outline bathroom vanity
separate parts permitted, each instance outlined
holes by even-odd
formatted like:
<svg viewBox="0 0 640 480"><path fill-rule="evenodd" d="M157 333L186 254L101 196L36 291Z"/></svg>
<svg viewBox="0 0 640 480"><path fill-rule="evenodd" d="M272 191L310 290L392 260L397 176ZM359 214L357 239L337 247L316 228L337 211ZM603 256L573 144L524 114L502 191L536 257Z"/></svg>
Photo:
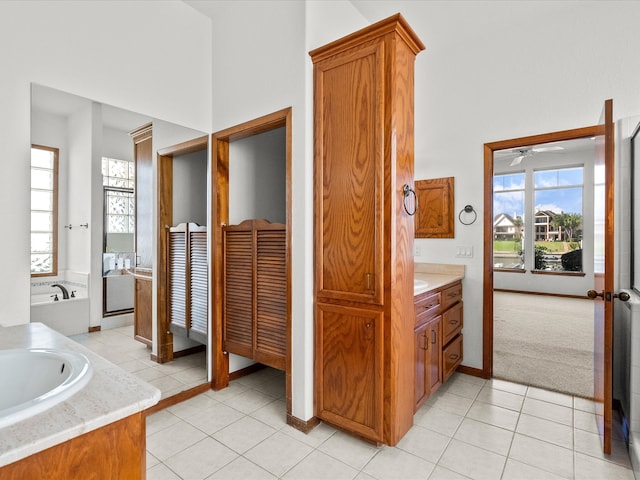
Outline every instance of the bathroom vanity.
<svg viewBox="0 0 640 480"><path fill-rule="evenodd" d="M85 387L74 395L43 412L0 429L0 480L23 478L69 479L74 478L146 478L146 434L144 410L156 404L161 399L159 390L97 355L86 348L40 323L30 323L9 327L0 327L0 349L33 348L48 348L80 352L88 358L93 368L93 375Z"/></svg>
<svg viewBox="0 0 640 480"><path fill-rule="evenodd" d="M462 297L462 279L464 275L464 265L416 264L414 278L414 296L415 318L414 338L415 366L415 396L414 411L418 410L423 403L453 374L463 358L462 335L463 320Z"/></svg>

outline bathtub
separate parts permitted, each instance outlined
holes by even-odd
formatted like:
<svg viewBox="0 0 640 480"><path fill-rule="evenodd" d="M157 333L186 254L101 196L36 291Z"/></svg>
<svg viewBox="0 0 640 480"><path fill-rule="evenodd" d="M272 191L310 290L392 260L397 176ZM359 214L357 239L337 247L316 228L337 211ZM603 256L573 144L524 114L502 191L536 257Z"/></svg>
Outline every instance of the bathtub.
<svg viewBox="0 0 640 480"><path fill-rule="evenodd" d="M67 399L80 390L88 383L93 374L93 369L87 357L78 352L68 350L46 349L9 349L0 351L0 405L0 428L2 428L42 412Z"/></svg>
<svg viewBox="0 0 640 480"><path fill-rule="evenodd" d="M63 299L60 290L56 288L49 288L48 291L32 292L31 297L31 301L30 318L31 322L40 322L61 333L66 336L87 333L90 321L89 301L84 291L80 290L75 294L79 296L67 299ZM59 300L55 302L51 296L57 292Z"/></svg>

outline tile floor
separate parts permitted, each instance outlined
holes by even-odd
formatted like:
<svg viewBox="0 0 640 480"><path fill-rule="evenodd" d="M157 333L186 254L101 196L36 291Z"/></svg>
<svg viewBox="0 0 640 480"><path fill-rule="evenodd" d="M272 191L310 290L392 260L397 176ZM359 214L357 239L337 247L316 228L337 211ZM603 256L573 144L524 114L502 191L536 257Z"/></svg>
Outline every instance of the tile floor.
<svg viewBox="0 0 640 480"><path fill-rule="evenodd" d="M376 447L338 431L323 423L306 435L286 425L284 373L268 368L231 382L228 388L217 392L209 391L149 416L147 420L147 475L149 480L180 479L399 479L604 479L634 479L624 442L618 425L614 435L614 453L606 458L601 454L592 401L498 380L485 380L457 373L415 414L413 427L396 447Z"/></svg>
<svg viewBox="0 0 640 480"><path fill-rule="evenodd" d="M150 349L140 342L134 339L133 325L111 329L68 337L75 340L96 353L155 386L162 392L162 399L206 382L206 353L202 352L178 358L169 363L159 364L150 360Z"/></svg>
<svg viewBox="0 0 640 480"><path fill-rule="evenodd" d="M149 416L147 420L147 476L148 480L181 479L354 479L358 480L409 479L583 479L634 479L627 452L618 424L614 436L613 455L606 457L602 455L591 401L499 380L485 380L457 373L414 415L414 426L396 447L376 447L338 431L323 423L306 435L286 424L284 372L266 368L253 374L233 381L228 388L217 392L209 391ZM164 398L204 382L206 378L204 353L180 358L168 364L160 365L149 360L149 349L133 339L133 326L128 326L70 337L159 388Z"/></svg>

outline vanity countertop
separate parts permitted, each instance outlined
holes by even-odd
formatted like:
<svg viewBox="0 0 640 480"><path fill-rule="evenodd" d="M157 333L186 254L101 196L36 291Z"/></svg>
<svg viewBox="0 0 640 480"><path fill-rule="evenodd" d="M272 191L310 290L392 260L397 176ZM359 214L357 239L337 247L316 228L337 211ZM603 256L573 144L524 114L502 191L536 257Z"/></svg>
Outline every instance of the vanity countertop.
<svg viewBox="0 0 640 480"><path fill-rule="evenodd" d="M464 278L464 265L433 264L427 263L414 263L414 279L424 282L414 286L414 296L436 289L460 280Z"/></svg>
<svg viewBox="0 0 640 480"><path fill-rule="evenodd" d="M94 353L85 347L40 323L31 323L20 325L0 328L0 349L23 348L51 348L71 350L83 353L93 365L93 375L88 384L80 391L68 399L37 415L0 429L0 467L11 463L85 433L99 428L139 412L156 404L160 400L161 392L156 388Z"/></svg>

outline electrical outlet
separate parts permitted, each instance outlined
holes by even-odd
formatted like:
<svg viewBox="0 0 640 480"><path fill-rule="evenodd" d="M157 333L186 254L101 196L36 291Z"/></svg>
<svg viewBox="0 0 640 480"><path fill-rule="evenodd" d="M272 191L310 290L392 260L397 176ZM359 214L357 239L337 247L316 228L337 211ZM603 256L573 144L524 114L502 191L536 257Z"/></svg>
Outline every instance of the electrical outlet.
<svg viewBox="0 0 640 480"><path fill-rule="evenodd" d="M473 256L473 247L471 246L456 246L456 252L455 256L459 258L472 258Z"/></svg>
<svg viewBox="0 0 640 480"><path fill-rule="evenodd" d="M414 251L415 249L415 255L413 256L421 256L421 247L419 245L415 245Z"/></svg>

